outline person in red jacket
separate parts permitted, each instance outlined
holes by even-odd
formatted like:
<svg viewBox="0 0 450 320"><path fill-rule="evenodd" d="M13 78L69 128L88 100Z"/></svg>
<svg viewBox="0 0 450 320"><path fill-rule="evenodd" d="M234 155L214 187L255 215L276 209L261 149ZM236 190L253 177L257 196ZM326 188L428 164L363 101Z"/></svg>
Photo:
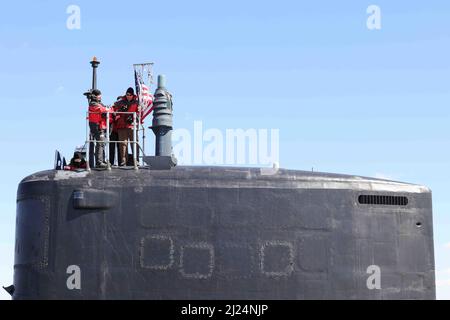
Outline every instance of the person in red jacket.
<svg viewBox="0 0 450 320"><path fill-rule="evenodd" d="M120 157L119 166L123 166L127 165L128 151L128 139L130 143L134 141L133 130L133 114L122 114L118 113L116 117L116 125L119 139L120 143L119 154ZM131 87L127 89L125 96L119 97L118 101L113 105L114 112L132 112L136 113L136 130L138 125L137 114L139 109L137 96L134 94L134 90ZM138 142L138 135L136 132L136 142ZM136 154L136 159L138 156ZM137 148L138 151L138 145Z"/></svg>
<svg viewBox="0 0 450 320"><path fill-rule="evenodd" d="M101 103L101 91L95 88L92 92L89 107L89 124L92 140L96 140L95 151L95 163L96 167L101 168L106 168L107 164L104 160L104 145L106 130L106 114L111 111Z"/></svg>

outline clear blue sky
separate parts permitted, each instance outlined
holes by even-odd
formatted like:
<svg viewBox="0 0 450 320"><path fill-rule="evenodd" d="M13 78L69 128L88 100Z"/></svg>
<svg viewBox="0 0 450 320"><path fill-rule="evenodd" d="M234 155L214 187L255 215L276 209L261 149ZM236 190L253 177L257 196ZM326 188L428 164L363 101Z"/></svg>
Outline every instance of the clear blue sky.
<svg viewBox="0 0 450 320"><path fill-rule="evenodd" d="M156 73L165 73L175 100L175 126L192 129L194 120L201 120L206 128L280 128L280 167L299 169L382 177L429 186L433 192L436 267L439 298L450 298L450 200L448 193L450 154L450 4L449 0L409 1L343 1L328 0L308 1L210 1L42 1L18 1L1 2L0 85L2 96L3 118L0 138L2 150L0 192L0 285L12 284L16 189L21 179L31 173L52 167L55 148L69 156L85 139L85 98L81 95L91 84L89 60L94 54L100 58L99 85L108 104L133 83L132 63L154 60ZM66 29L67 7L73 3L81 8L81 30ZM381 30L368 30L366 9L373 3L381 8Z"/></svg>

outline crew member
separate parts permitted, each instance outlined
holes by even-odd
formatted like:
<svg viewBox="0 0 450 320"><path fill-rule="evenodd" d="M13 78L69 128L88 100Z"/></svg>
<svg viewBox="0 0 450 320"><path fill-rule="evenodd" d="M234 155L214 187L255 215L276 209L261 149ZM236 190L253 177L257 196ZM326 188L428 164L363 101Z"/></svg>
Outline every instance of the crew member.
<svg viewBox="0 0 450 320"><path fill-rule="evenodd" d="M92 139L96 141L95 152L95 163L97 168L106 168L107 164L104 160L104 145L106 130L106 116L109 111L101 102L101 91L97 89L94 89L91 94L91 97L89 107L89 123Z"/></svg>
<svg viewBox="0 0 450 320"><path fill-rule="evenodd" d="M134 89L130 87L126 90L126 95L121 97L113 106L114 112L118 112L116 117L117 121L116 125L117 127L118 135L120 143L119 152L120 159L119 166L126 166L128 161L128 140L131 144L134 140L133 127L133 114L131 113L136 113L136 120L138 119L137 117L138 109L139 111L137 97L134 93ZM138 142L138 135L136 131L136 142ZM136 121L136 129L137 131L138 121ZM132 112L130 113L123 113L121 112ZM140 147L137 145L136 150ZM133 152L134 152L134 148L132 148ZM138 155L136 155L137 160Z"/></svg>
<svg viewBox="0 0 450 320"><path fill-rule="evenodd" d="M64 168L65 170L69 170L74 171L80 169L85 169L86 167L86 162L84 158L81 153L76 151L73 156L73 157L70 162L69 165Z"/></svg>

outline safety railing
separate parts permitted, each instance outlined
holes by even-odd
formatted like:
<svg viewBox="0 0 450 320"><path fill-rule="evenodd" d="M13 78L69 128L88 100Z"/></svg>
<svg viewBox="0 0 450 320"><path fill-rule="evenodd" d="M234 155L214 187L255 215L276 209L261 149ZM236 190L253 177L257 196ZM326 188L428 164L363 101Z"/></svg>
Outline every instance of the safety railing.
<svg viewBox="0 0 450 320"><path fill-rule="evenodd" d="M136 112L119 112L110 111L106 112L86 112L86 138L85 142L86 150L86 168L89 172L91 168L91 156L93 156L95 161L98 155L95 155L96 149L95 144L100 143L104 144L104 160L107 165L107 169L111 171L110 154L110 143L117 143L120 151L120 143L127 143L126 154L126 161L128 162L128 140L110 140L111 129L112 129L110 122L112 115L132 115L133 117L132 127L133 137L133 141L129 141L132 146L133 162L133 166L137 171L138 167L138 163L139 159L143 159L145 155L145 149L139 144L138 136L139 126L141 126L142 133L142 145L145 145L145 130ZM105 141L97 141L92 135L89 124L89 114L96 114L105 117L106 124ZM142 154L137 157L137 154L138 148ZM119 158L120 152L117 153L118 164L120 160ZM94 162L94 168L96 165Z"/></svg>

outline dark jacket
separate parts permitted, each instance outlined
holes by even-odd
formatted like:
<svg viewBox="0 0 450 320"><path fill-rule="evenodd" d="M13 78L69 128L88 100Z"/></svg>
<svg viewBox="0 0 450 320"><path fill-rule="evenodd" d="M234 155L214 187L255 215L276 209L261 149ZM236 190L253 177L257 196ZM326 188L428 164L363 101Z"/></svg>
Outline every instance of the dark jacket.
<svg viewBox="0 0 450 320"><path fill-rule="evenodd" d="M121 96L116 102L113 107L114 112L135 112L137 118L139 109L138 106L137 96L133 96L133 99L130 101L127 100L126 96ZM122 114L118 113L116 117L115 129L133 128L133 114Z"/></svg>

